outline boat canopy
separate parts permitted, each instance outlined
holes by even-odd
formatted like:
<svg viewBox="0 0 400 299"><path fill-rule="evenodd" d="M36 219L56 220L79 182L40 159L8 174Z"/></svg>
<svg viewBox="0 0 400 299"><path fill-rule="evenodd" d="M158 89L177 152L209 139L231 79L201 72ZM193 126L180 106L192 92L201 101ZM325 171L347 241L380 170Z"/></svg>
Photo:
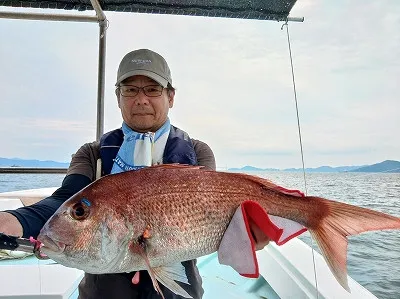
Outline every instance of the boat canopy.
<svg viewBox="0 0 400 299"><path fill-rule="evenodd" d="M103 11L132 12L158 14L166 14L183 15L232 18L268 20L285 21L296 1L297 0L253 0L249 1L237 0L142 0L138 1L114 0L101 0L99 3ZM0 0L0 6L18 7L41 8L84 11L87 10L94 10L90 0Z"/></svg>

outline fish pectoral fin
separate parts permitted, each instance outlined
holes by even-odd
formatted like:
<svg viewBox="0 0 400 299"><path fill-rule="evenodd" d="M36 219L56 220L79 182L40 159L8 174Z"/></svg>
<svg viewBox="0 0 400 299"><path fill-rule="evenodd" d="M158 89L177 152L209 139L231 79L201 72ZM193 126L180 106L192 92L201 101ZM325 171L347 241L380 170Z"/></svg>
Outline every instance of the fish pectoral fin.
<svg viewBox="0 0 400 299"><path fill-rule="evenodd" d="M185 298L192 298L182 287L174 281L177 281L189 284L186 274L184 266L180 263L172 265L153 268L150 265L150 263L146 253L146 246L145 238L140 238L139 243L132 243L129 248L135 253L141 255L145 262L146 267L153 284L154 289L158 292L163 299L165 298L161 289L158 283L159 280L162 284L176 294L181 296ZM132 281L132 283L139 280L139 277L135 275Z"/></svg>
<svg viewBox="0 0 400 299"><path fill-rule="evenodd" d="M146 267L153 284L154 289L158 292L163 299L165 299L165 298L159 285L155 277L155 274L152 268L151 268L149 260L147 256L146 249L147 243L146 243L144 238L140 236L139 242L137 243L132 242L130 245L130 249L134 254L138 254L144 259ZM132 279L132 283L134 283L136 279L139 280L139 276L135 277Z"/></svg>
<svg viewBox="0 0 400 299"><path fill-rule="evenodd" d="M189 284L184 267L181 263L177 263L177 264L159 267L152 270L155 275L156 279L169 289L176 294L181 296L185 298L192 298L180 285L176 283L176 281L183 282L181 283Z"/></svg>
<svg viewBox="0 0 400 299"><path fill-rule="evenodd" d="M272 240L281 245L306 230L303 226L291 220L270 215L257 203L253 201L245 201L238 207L225 232L218 250L218 258L220 263L230 266L243 276L248 277L255 278L259 276L259 272L257 259L255 251L263 248Z"/></svg>

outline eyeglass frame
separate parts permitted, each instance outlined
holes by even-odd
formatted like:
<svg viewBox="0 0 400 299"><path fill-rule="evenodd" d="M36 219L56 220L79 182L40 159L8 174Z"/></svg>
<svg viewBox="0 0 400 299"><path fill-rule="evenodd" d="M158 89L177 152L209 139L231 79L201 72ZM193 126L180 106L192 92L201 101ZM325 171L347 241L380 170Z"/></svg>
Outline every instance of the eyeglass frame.
<svg viewBox="0 0 400 299"><path fill-rule="evenodd" d="M168 89L168 87L166 88L160 85L154 84L152 84L140 87L134 85L130 85L129 84L125 85L121 85L117 86L116 91L118 90L120 95L125 97L129 97L132 98L137 96L140 92L142 90L145 96L146 95L147 97L151 97L153 98L161 96L164 89ZM137 94L136 94L132 96L127 96L122 94L121 87L123 87L124 86L129 86L134 87L138 89ZM153 86L161 87L160 94L158 95L148 95L145 90L146 87L150 87Z"/></svg>

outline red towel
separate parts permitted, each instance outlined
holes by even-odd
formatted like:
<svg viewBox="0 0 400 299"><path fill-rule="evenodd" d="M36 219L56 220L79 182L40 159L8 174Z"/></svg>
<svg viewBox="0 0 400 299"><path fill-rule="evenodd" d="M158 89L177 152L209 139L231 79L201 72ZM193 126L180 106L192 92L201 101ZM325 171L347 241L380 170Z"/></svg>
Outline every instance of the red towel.
<svg viewBox="0 0 400 299"><path fill-rule="evenodd" d="M282 245L291 239L301 234L307 230L304 226L291 220L267 214L267 212L257 203L253 201L246 201L239 206L234 215L222 239L218 252L218 259L221 264L229 265L244 277L257 278L259 275L259 270L255 250L268 238L273 241L278 245ZM281 192L301 197L305 197L303 193L297 190L290 190L280 187Z"/></svg>

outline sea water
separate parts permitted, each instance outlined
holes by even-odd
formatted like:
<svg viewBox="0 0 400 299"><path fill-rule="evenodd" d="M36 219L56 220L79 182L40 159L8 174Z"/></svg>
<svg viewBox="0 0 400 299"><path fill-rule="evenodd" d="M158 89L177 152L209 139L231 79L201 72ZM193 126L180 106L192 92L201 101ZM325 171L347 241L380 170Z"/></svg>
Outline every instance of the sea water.
<svg viewBox="0 0 400 299"><path fill-rule="evenodd" d="M319 196L387 213L400 217L400 174L370 173L307 173L305 181L302 172L277 172L248 172L251 174L266 178L286 188L307 191L307 195ZM348 274L380 299L400 299L400 231L382 231L380 232L370 232L349 238L348 255ZM63 174L0 174L0 192L12 191L28 189L60 186L64 176ZM304 233L300 238L308 244L318 250L308 233Z"/></svg>
<svg viewBox="0 0 400 299"><path fill-rule="evenodd" d="M17 191L29 189L41 188L56 187L61 186L62 181L66 174L0 174L0 193L2 192Z"/></svg>

